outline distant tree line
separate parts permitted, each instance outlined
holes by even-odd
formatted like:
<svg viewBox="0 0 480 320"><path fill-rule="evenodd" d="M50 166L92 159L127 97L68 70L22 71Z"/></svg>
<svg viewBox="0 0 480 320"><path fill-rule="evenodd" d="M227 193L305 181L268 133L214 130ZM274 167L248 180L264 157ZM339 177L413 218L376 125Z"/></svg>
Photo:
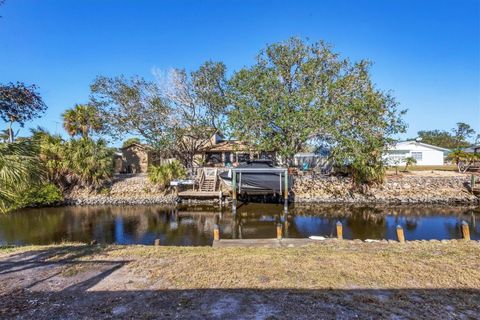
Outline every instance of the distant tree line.
<svg viewBox="0 0 480 320"><path fill-rule="evenodd" d="M476 132L469 124L462 122L458 122L457 127L452 129L451 131L440 130L418 131L418 138L420 138L422 142L433 145L449 149L459 149L468 147L473 144L469 140L474 137L475 137L474 145L475 144L480 142L480 134L475 136Z"/></svg>

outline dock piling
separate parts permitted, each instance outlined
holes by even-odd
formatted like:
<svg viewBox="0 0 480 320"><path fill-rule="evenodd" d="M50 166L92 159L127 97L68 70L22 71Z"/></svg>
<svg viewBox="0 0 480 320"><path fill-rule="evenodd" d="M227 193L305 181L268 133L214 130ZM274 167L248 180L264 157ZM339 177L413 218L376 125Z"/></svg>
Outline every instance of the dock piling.
<svg viewBox="0 0 480 320"><path fill-rule="evenodd" d="M237 191L236 178L236 174L235 170L232 170L232 175L233 173L232 180L232 213L234 214L236 213L237 199Z"/></svg>
<svg viewBox="0 0 480 320"><path fill-rule="evenodd" d="M343 226L341 222L339 220L336 224L337 238L340 240L344 239L343 238Z"/></svg>
<svg viewBox="0 0 480 320"><path fill-rule="evenodd" d="M219 241L220 239L219 226L216 224L215 223L214 230L214 241Z"/></svg>
<svg viewBox="0 0 480 320"><path fill-rule="evenodd" d="M470 240L470 232L468 223L466 221L462 221L462 231L463 239L466 240Z"/></svg>
<svg viewBox="0 0 480 320"><path fill-rule="evenodd" d="M405 243L404 231L402 227L399 225L398 224L396 228L397 238L400 243Z"/></svg>
<svg viewBox="0 0 480 320"><path fill-rule="evenodd" d="M278 223L276 227L277 239L280 239L278 240L282 239L282 224L280 223Z"/></svg>

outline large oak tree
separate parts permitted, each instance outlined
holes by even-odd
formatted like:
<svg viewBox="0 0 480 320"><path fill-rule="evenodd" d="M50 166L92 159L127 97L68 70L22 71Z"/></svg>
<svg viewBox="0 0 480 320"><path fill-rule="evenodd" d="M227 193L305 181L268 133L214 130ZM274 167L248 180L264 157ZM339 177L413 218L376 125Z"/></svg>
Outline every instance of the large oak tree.
<svg viewBox="0 0 480 320"><path fill-rule="evenodd" d="M395 99L389 94L376 89L369 76L369 63L365 61L353 64L332 51L330 47L322 42L310 44L297 38L292 38L286 41L269 45L258 55L256 64L235 73L230 81L228 94L232 107L229 120L235 136L259 149L276 149L288 164L292 162L294 154L304 149L308 143L313 141L320 145L327 145L331 150L332 159L338 163L351 165L357 182L374 181L377 174L381 177L382 164L381 160L382 152L391 141L392 136L404 129Z"/></svg>

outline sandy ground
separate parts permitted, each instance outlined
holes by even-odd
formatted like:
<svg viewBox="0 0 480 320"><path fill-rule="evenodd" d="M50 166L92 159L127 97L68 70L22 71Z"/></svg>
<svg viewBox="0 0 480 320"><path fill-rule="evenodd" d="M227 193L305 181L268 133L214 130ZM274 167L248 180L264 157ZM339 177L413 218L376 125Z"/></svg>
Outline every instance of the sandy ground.
<svg viewBox="0 0 480 320"><path fill-rule="evenodd" d="M0 317L23 319L91 319L95 318L156 319L313 319L349 319L353 318L368 319L384 318L393 319L480 319L480 243L476 241L421 242L393 243L359 243L351 241L331 241L297 248L243 248L116 246L61 245L57 246L4 248L0 249Z"/></svg>

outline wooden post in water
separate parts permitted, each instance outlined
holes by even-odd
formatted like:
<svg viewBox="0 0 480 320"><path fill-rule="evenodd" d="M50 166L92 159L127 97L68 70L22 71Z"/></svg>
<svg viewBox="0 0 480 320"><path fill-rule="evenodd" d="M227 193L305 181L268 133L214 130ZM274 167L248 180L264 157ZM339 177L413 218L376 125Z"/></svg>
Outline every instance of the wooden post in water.
<svg viewBox="0 0 480 320"><path fill-rule="evenodd" d="M281 223L278 223L276 227L277 239L280 239L278 240L282 239L282 227Z"/></svg>
<svg viewBox="0 0 480 320"><path fill-rule="evenodd" d="M237 197L237 192L236 187L237 189L236 180L236 174L235 170L232 169L232 175L233 173L232 180L232 213L234 214L236 213Z"/></svg>
<svg viewBox="0 0 480 320"><path fill-rule="evenodd" d="M341 222L339 220L336 224L337 238L340 240L344 239L343 238L343 226Z"/></svg>
<svg viewBox="0 0 480 320"><path fill-rule="evenodd" d="M155 247L156 246L160 246L160 239L155 239L154 242Z"/></svg>
<svg viewBox="0 0 480 320"><path fill-rule="evenodd" d="M470 240L470 232L468 223L466 221L462 221L462 231L463 239L466 240Z"/></svg>
<svg viewBox="0 0 480 320"><path fill-rule="evenodd" d="M220 239L220 237L219 228L217 224L215 224L214 229L214 241L219 241Z"/></svg>
<svg viewBox="0 0 480 320"><path fill-rule="evenodd" d="M289 229L288 231L290 223L288 220L288 215L286 212L284 215L284 229L285 237L288 238L289 236Z"/></svg>
<svg viewBox="0 0 480 320"><path fill-rule="evenodd" d="M404 231L402 227L399 225L398 224L396 228L397 238L400 243L405 243Z"/></svg>

